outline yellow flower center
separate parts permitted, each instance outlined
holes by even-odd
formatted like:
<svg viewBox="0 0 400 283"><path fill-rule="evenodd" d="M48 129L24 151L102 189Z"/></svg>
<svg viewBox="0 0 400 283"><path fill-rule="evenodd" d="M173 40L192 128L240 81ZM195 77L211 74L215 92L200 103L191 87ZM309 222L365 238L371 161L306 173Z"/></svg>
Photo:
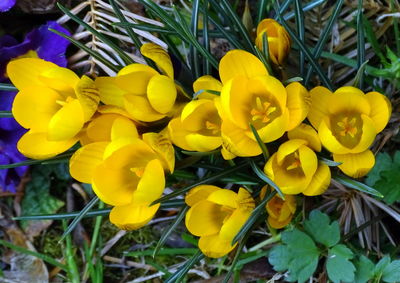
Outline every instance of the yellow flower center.
<svg viewBox="0 0 400 283"><path fill-rule="evenodd" d="M210 132L214 135L217 135L220 131L220 126L215 123L208 121L206 121L205 124L207 130L212 131Z"/></svg>
<svg viewBox="0 0 400 283"><path fill-rule="evenodd" d="M275 107L269 102L268 101L262 102L260 97L256 97L254 108L253 109L252 108L250 113L253 121L260 121L264 123L268 123L271 119L270 115L274 112L275 112L277 108Z"/></svg>
<svg viewBox="0 0 400 283"><path fill-rule="evenodd" d="M356 123L356 119L354 116L349 122L349 118L348 117L344 117L342 120L337 123L337 124L342 130L340 131L340 135L343 136L347 135L348 134L353 138L354 138L357 132L357 129L355 125Z"/></svg>
<svg viewBox="0 0 400 283"><path fill-rule="evenodd" d="M296 151L293 155L293 157L291 161L290 166L289 164L286 168L286 170L291 170L296 169L300 167L301 167L301 163L300 161L298 152Z"/></svg>
<svg viewBox="0 0 400 283"><path fill-rule="evenodd" d="M66 101L60 100L56 100L56 103L60 105L60 106L64 106L68 103L74 100L76 98L71 98L73 97L69 96L64 100Z"/></svg>
<svg viewBox="0 0 400 283"><path fill-rule="evenodd" d="M134 175L135 173L137 177L141 178L143 176L145 169L144 167L133 167L129 169L131 170L130 171L134 173Z"/></svg>
<svg viewBox="0 0 400 283"><path fill-rule="evenodd" d="M299 155L298 151L296 151L286 156L283 162L282 167L286 169L287 173L287 174L294 175L299 177L303 177L305 175L304 174L301 161Z"/></svg>

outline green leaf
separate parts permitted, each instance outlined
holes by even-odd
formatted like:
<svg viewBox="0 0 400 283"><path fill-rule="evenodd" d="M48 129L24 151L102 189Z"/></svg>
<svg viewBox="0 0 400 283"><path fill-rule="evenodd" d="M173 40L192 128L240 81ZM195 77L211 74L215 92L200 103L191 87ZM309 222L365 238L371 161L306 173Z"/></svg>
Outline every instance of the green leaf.
<svg viewBox="0 0 400 283"><path fill-rule="evenodd" d="M320 253L315 244L313 240L306 234L296 229L290 231L286 231L282 233L282 240L287 246L288 252L290 256L289 267L289 274L291 279L295 279L299 282L304 282L312 276L315 271L317 267Z"/></svg>
<svg viewBox="0 0 400 283"><path fill-rule="evenodd" d="M269 262L273 267L275 271L282 272L288 269L289 269L289 262L291 258L288 249L286 245L275 245L271 250L268 257Z"/></svg>
<svg viewBox="0 0 400 283"><path fill-rule="evenodd" d="M400 200L400 174L397 173L400 171L400 151L398 151L394 154L393 159L386 153L379 154L377 157L375 166L369 174L366 182L369 184L373 184L376 189L384 196L383 200L388 204L392 204L395 202Z"/></svg>
<svg viewBox="0 0 400 283"><path fill-rule="evenodd" d="M201 252L200 250L194 255L170 277L165 281L165 283L169 283L180 282L192 266L202 259L204 256Z"/></svg>
<svg viewBox="0 0 400 283"><path fill-rule="evenodd" d="M327 267L326 265L328 275L331 280L336 283L343 282L353 282L355 274L355 268L353 263L349 260L353 258L353 252L344 245L340 244L329 249L327 263Z"/></svg>
<svg viewBox="0 0 400 283"><path fill-rule="evenodd" d="M3 91L18 91L18 89L14 86L10 84L0 83L0 90Z"/></svg>
<svg viewBox="0 0 400 283"><path fill-rule="evenodd" d="M364 63L365 61L365 39L364 35L363 16L363 0L358 0L357 17L357 29L356 27L357 33L357 69L359 70ZM358 87L363 90L363 72L360 73L359 85Z"/></svg>
<svg viewBox="0 0 400 283"><path fill-rule="evenodd" d="M330 224L330 219L327 215L317 210L313 210L310 214L309 219L304 222L304 227L307 232L312 236L315 241L324 245L327 247L331 247L335 245L339 242L340 238L340 230L339 225L337 221L335 221Z"/></svg>
<svg viewBox="0 0 400 283"><path fill-rule="evenodd" d="M262 180L275 189L279 196L284 200L285 200L284 194L282 192L278 186L254 163L255 162L251 160L250 163L251 167L256 175Z"/></svg>
<svg viewBox="0 0 400 283"><path fill-rule="evenodd" d="M380 192L373 188L363 183L357 181L348 177L340 175L335 175L337 176L333 176L333 179L342 184L350 188L369 194L373 195L377 197L383 198L384 197Z"/></svg>
<svg viewBox="0 0 400 283"><path fill-rule="evenodd" d="M13 115L11 111L0 111L0 118L9 118L13 117Z"/></svg>
<svg viewBox="0 0 400 283"><path fill-rule="evenodd" d="M392 262L383 269L382 278L383 281L388 282L399 282L400 280L400 260L396 260Z"/></svg>
<svg viewBox="0 0 400 283"><path fill-rule="evenodd" d="M361 255L358 261L355 262L355 265L356 269L354 282L357 283L364 283L371 279L374 275L374 268L375 266L373 262L363 255Z"/></svg>
<svg viewBox="0 0 400 283"><path fill-rule="evenodd" d="M386 254L376 265L374 271L375 276L379 277L383 274L383 270L390 264L391 260L389 256L387 255Z"/></svg>

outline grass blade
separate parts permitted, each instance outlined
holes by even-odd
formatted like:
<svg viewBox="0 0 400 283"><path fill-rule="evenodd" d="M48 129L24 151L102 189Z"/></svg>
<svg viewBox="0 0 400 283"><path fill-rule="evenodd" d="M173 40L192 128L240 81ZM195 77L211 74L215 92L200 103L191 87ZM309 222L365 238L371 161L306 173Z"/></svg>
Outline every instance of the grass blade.
<svg viewBox="0 0 400 283"><path fill-rule="evenodd" d="M67 266L68 266L67 272L69 279L72 283L79 283L80 281L80 277L77 265L75 259L75 251L73 251L72 241L71 237L68 233L66 236L65 242L66 240L65 257L67 262ZM63 227L65 230L66 226L66 221L63 221Z"/></svg>
<svg viewBox="0 0 400 283"><path fill-rule="evenodd" d="M318 160L324 163L325 164L330 167L336 167L342 164L341 162L336 162L332 160L319 156L318 155Z"/></svg>
<svg viewBox="0 0 400 283"><path fill-rule="evenodd" d="M165 201L180 195L197 186L202 184L211 183L221 178L231 174L248 166L248 162L244 162L244 163L237 165L218 173L211 176L203 179L188 186L177 190L173 192L158 199L151 204L156 204L161 202L161 203Z"/></svg>
<svg viewBox="0 0 400 283"><path fill-rule="evenodd" d="M200 1L198 0L193 0L192 3L192 12L191 23L190 28L195 40L198 41L198 29L199 11ZM200 77L200 68L198 55L197 50L192 45L190 48L190 57L192 61L193 65L193 70L196 78Z"/></svg>
<svg viewBox="0 0 400 283"><path fill-rule="evenodd" d="M4 165L0 165L0 169L6 169L13 168L30 165L39 164L48 164L61 163L67 161L73 154L73 152L66 152L66 153L58 155L56 157L44 160L36 160L30 159L23 161L15 163Z"/></svg>
<svg viewBox="0 0 400 283"><path fill-rule="evenodd" d="M324 48L329 35L330 35L334 24L336 21L338 16L339 16L344 0L339 0L336 5L332 14L327 24L323 30L321 34L321 36L316 45L313 52L313 57L316 61L320 58L323 48ZM307 85L311 77L312 72L312 68L308 68L306 76L304 82Z"/></svg>
<svg viewBox="0 0 400 283"><path fill-rule="evenodd" d="M356 190L369 194L373 195L377 197L382 198L384 197L380 192L371 187L367 185L350 178L345 176L337 175L332 178L343 185Z"/></svg>
<svg viewBox="0 0 400 283"><path fill-rule="evenodd" d="M181 222L189 209L189 205L188 207L187 205L183 207L176 217L171 225L166 229L165 229L160 237L160 240L158 241L156 246L152 254L153 259L158 253L159 253L160 249L164 244L166 240L167 240L169 236Z"/></svg>
<svg viewBox="0 0 400 283"><path fill-rule="evenodd" d="M366 60L360 67L357 71L357 73L354 80L353 86L357 87L360 83L360 81L361 81L365 71L365 69L369 60Z"/></svg>
<svg viewBox="0 0 400 283"><path fill-rule="evenodd" d="M76 218L76 217L82 212L79 211L75 212L66 213L52 214L32 215L28 215L16 217L11 218L14 220L59 220ZM83 216L86 217L91 217L107 215L110 213L111 209L102 209L100 210L93 210L88 212Z"/></svg>
<svg viewBox="0 0 400 283"><path fill-rule="evenodd" d="M203 41L203 45L205 49L209 52L210 52L210 43L208 25L209 16L208 13L208 0L203 0L203 10L202 8L203 16ZM203 63L203 74L205 75L209 75L211 72L210 65L208 61L204 58Z"/></svg>
<svg viewBox="0 0 400 283"><path fill-rule="evenodd" d="M258 11L256 21L257 24L262 21L265 17L266 11L266 6L268 2L267 0L259 0Z"/></svg>
<svg viewBox="0 0 400 283"><path fill-rule="evenodd" d="M0 239L0 245L2 245L20 253L26 254L29 255L34 256L43 260L44 261L65 271L69 270L68 269L66 265L61 263L49 256L33 251L27 249L20 246L15 245L12 243Z"/></svg>
<svg viewBox="0 0 400 283"><path fill-rule="evenodd" d="M49 28L50 31L68 40L80 49L83 50L91 56L97 60L102 63L113 71L117 73L122 67L117 65L114 65L104 58L103 57L102 55L76 40L69 36L65 34L54 29Z"/></svg>
<svg viewBox="0 0 400 283"><path fill-rule="evenodd" d="M184 277L192 266L205 257L201 252L200 250L189 260L174 274L165 281L165 283L169 283L182 282L183 277Z"/></svg>
<svg viewBox="0 0 400 283"><path fill-rule="evenodd" d="M159 250L157 254L160 255L193 255L197 253L198 249L196 248L164 248L160 250ZM155 250L146 250L142 251L138 251L128 252L124 253L125 256L152 256L155 252Z"/></svg>
<svg viewBox="0 0 400 283"><path fill-rule="evenodd" d="M89 211L99 200L100 199L96 196L91 200L90 200L77 216L72 221L64 232L60 239L61 242L76 226L81 220Z"/></svg>
<svg viewBox="0 0 400 283"><path fill-rule="evenodd" d="M303 8L301 5L300 0L295 0L295 14L297 29L297 31L299 35L299 39L303 42L305 42L305 38L304 19L304 15ZM300 70L299 70L302 77L304 77L304 63L305 59L304 54L302 50L300 50L299 62Z"/></svg>
<svg viewBox="0 0 400 283"><path fill-rule="evenodd" d="M363 0L358 0L357 15L357 69L359 70L364 63L365 61L365 40L364 36L363 15L362 11L363 7ZM360 74L359 84L359 88L363 90L363 79L364 75L362 71Z"/></svg>
<svg viewBox="0 0 400 283"><path fill-rule="evenodd" d="M12 118L13 116L12 112L10 111L0 111L0 118Z"/></svg>
<svg viewBox="0 0 400 283"><path fill-rule="evenodd" d="M18 89L14 86L10 84L0 83L0 91L18 91Z"/></svg>
<svg viewBox="0 0 400 283"><path fill-rule="evenodd" d="M232 32L227 31L215 20L211 17L208 18L215 27L221 33L223 37L225 37L232 46L237 49L245 49L241 43L230 33Z"/></svg>
<svg viewBox="0 0 400 283"><path fill-rule="evenodd" d="M324 3L328 1L326 0L317 0L310 2L306 4L302 7L302 10L305 12L315 8L316 7L323 4ZM285 21L286 20L288 20L294 17L295 15L294 11L289 13L284 16ZM281 10L283 9L281 8L280 12L281 16L283 13ZM289 5L291 1L289 0L289 4L288 2ZM283 5L282 6L283 8Z"/></svg>
<svg viewBox="0 0 400 283"><path fill-rule="evenodd" d="M261 169L257 168L259 167L253 162L255 161L250 160L250 165L254 172L258 177L269 185L276 190L276 191L283 200L285 199L284 195L280 189Z"/></svg>
<svg viewBox="0 0 400 283"><path fill-rule="evenodd" d="M129 28L133 28L145 31L152 32L168 34L176 34L176 31L175 31L162 27L149 24L142 24L144 23L137 24L126 22L116 22L118 23L113 23L113 25L121 27Z"/></svg>
<svg viewBox="0 0 400 283"><path fill-rule="evenodd" d="M99 32L81 19L77 16L72 13L65 7L58 2L57 5L61 11L65 13L67 15L73 20L90 32L95 36L100 39L103 43L107 45L111 48L123 59L126 64L129 64L134 63L133 59L127 55L124 51L109 38L105 35Z"/></svg>
<svg viewBox="0 0 400 283"><path fill-rule="evenodd" d="M269 158L269 152L265 144L261 139L257 131L254 126L250 123L250 127L252 132L255 137L258 144L262 151L262 153L265 161L266 163Z"/></svg>

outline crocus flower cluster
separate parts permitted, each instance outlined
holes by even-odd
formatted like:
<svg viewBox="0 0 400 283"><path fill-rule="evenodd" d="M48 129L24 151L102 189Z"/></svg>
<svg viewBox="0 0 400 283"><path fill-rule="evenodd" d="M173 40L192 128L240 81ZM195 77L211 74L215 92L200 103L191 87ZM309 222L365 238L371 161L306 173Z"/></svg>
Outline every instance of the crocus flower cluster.
<svg viewBox="0 0 400 283"><path fill-rule="evenodd" d="M187 101L181 88L175 84L173 67L168 53L155 44L143 44L141 54L155 62L156 68L141 64L131 64L121 69L115 77L98 77L94 80L86 76L80 78L70 70L40 59L27 58L13 61L7 66L7 74L19 91L14 101L12 111L17 121L29 131L18 141L18 148L25 155L32 158L49 158L67 150L79 141L82 146L74 153L70 161L70 173L76 180L92 185L93 190L100 199L113 207L110 214L110 221L122 229L139 229L153 218L160 205L152 203L162 195L165 185L165 172L173 172L175 165L173 145L186 151L204 152L220 150L223 159L230 160L239 157L254 157L262 154L261 142L274 151L264 165L264 172L280 189L285 197L274 196L265 206L270 227L278 229L285 227L296 213L296 195L314 196L323 194L331 182L331 168L320 160L320 155L332 153L335 161L341 162L339 169L349 176L362 177L373 167L374 157L369 149L377 134L387 125L391 112L390 102L381 93L373 92L365 94L355 87L341 87L333 93L321 86L308 91L299 81L285 84L268 72L266 66L254 55L244 50L230 50L219 62L219 79L208 75L197 78L193 84L194 99ZM208 257L220 257L232 251L237 245L232 241L254 211L256 203L250 192L243 188L230 190L206 184L194 188L186 194L185 201L189 208L185 221L188 231L199 237L199 248ZM261 22L257 30L256 44L260 50L267 34L271 63L278 65L282 64L290 47L290 39L285 30L275 21L269 19ZM164 128L158 132L148 130Z"/></svg>

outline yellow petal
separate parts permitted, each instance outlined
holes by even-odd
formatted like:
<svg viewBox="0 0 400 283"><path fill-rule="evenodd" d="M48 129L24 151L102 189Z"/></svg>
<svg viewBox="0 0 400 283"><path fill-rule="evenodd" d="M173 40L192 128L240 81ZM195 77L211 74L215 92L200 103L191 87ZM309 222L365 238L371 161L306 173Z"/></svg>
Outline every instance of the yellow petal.
<svg viewBox="0 0 400 283"><path fill-rule="evenodd" d="M90 78L86 76L82 76L75 88L76 97L77 97L83 109L84 117L85 122L89 120L93 115L96 111L100 100L99 92L94 82Z"/></svg>
<svg viewBox="0 0 400 283"><path fill-rule="evenodd" d="M118 206L127 205L131 203L133 196L135 190L138 182L138 177L128 168L119 168L115 169L108 166L104 162L97 166L93 172L92 185L93 190L96 194L102 201L106 203L114 206Z"/></svg>
<svg viewBox="0 0 400 283"><path fill-rule="evenodd" d="M221 239L232 242L233 239L240 230L250 216L252 211L252 210L247 209L239 208L234 211L230 217L226 220L221 228L219 235Z"/></svg>
<svg viewBox="0 0 400 283"><path fill-rule="evenodd" d="M72 156L69 162L69 170L72 177L77 180L84 183L91 183L93 174L95 169L103 160L103 154L108 142L96 142L84 146L77 150Z"/></svg>
<svg viewBox="0 0 400 283"><path fill-rule="evenodd" d="M222 210L220 206L209 201L204 200L198 202L190 208L186 215L185 222L186 226L190 233L196 236L206 236L215 234L219 232L223 224L224 218L231 212L224 210Z"/></svg>
<svg viewBox="0 0 400 283"><path fill-rule="evenodd" d="M238 206L238 195L234 192L230 190L226 189L221 189L211 193L207 198L207 200L216 204L217 204L229 207L233 209L237 208Z"/></svg>
<svg viewBox="0 0 400 283"><path fill-rule="evenodd" d="M318 160L316 154L311 149L306 146L301 146L299 149L299 158L301 163L301 167L307 179L312 178L317 170L318 166Z"/></svg>
<svg viewBox="0 0 400 283"><path fill-rule="evenodd" d="M286 129L288 124L289 118L289 112L285 109L283 114L280 116L276 118L271 122L266 125L266 126L259 129L257 131L261 139L264 143L267 143L276 140L284 135ZM253 135L252 131L246 131L247 135L254 140L255 140L254 133Z"/></svg>
<svg viewBox="0 0 400 283"><path fill-rule="evenodd" d="M327 119L322 120L320 124L319 125L318 132L322 145L328 149L329 151L333 153L344 154L350 152L348 151L350 150L340 143L332 133L332 132L330 128L330 123L329 118L325 118Z"/></svg>
<svg viewBox="0 0 400 283"><path fill-rule="evenodd" d="M149 66L147 65L136 63L134 63L127 66L126 66L119 71L117 75L120 76L126 75L131 73L140 72L144 72L148 73L152 76L153 75L157 75L158 73L158 72Z"/></svg>
<svg viewBox="0 0 400 283"><path fill-rule="evenodd" d="M77 135L81 131L83 127L84 121L84 114L80 102L76 99L68 102L59 110L53 116L50 121L48 127L48 141L60 141L70 139Z"/></svg>
<svg viewBox="0 0 400 283"><path fill-rule="evenodd" d="M283 220L281 220L274 218L270 216L268 216L267 220L269 225L273 228L276 229L281 229L288 225L291 222L292 218L292 217L287 218Z"/></svg>
<svg viewBox="0 0 400 283"><path fill-rule="evenodd" d="M7 74L13 84L17 89L21 90L28 87L37 85L40 86L46 86L43 82L38 79L41 73L49 69L59 67L55 64L41 59L33 58L24 58L22 59L14 60L9 62L7 66Z"/></svg>
<svg viewBox="0 0 400 283"><path fill-rule="evenodd" d="M205 200L207 199L210 194L221 189L218 187L210 185L199 185L189 191L185 197L185 201L187 205L192 207L193 206L200 201Z"/></svg>
<svg viewBox="0 0 400 283"><path fill-rule="evenodd" d="M333 154L333 159L337 162L341 162L342 164L338 166L340 170L349 176L355 178L359 178L365 176L371 170L375 163L375 159L374 154L369 150L360 153L352 154L345 154L341 155L337 154Z"/></svg>
<svg viewBox="0 0 400 283"><path fill-rule="evenodd" d="M186 140L186 136L192 132L187 131L183 126L180 118L175 118L170 121L168 125L168 129L171 140L173 144L181 148L182 149L189 151L194 151L194 149L190 146L189 145Z"/></svg>
<svg viewBox="0 0 400 283"><path fill-rule="evenodd" d="M152 43L146 43L141 46L140 51L145 57L149 58L154 61L159 69L165 74L172 79L174 78L174 73L172 63L170 57L166 51L160 46L156 44Z"/></svg>
<svg viewBox="0 0 400 283"><path fill-rule="evenodd" d="M123 98L125 92L119 88L116 84L115 79L114 77L97 77L95 81L95 84L99 91L99 96L101 101L106 104L108 105L112 105L120 107L124 107Z"/></svg>
<svg viewBox="0 0 400 283"><path fill-rule="evenodd" d="M94 142L101 141L112 141L111 134L112 128L116 120L120 118L124 120L129 120L122 116L115 114L104 114L95 118L91 121L87 127L86 132L87 136ZM132 128L127 128L124 134L130 133L135 134ZM129 122L125 123L127 124L123 123L124 124L117 128L129 127ZM136 134L135 136L137 139L138 135ZM132 123L134 122L129 121Z"/></svg>
<svg viewBox="0 0 400 283"><path fill-rule="evenodd" d="M132 202L136 204L149 204L157 199L161 196L163 191L165 187L165 183L164 170L161 163L158 159L154 159L149 162L146 166L143 174L138 183L137 188L134 193Z"/></svg>
<svg viewBox="0 0 400 283"><path fill-rule="evenodd" d="M307 146L318 152L322 151L321 150L321 142L319 138L318 134L312 127L308 125L303 123L294 129L288 132L288 138L291 139L299 139L306 140L307 142Z"/></svg>
<svg viewBox="0 0 400 283"><path fill-rule="evenodd" d="M18 142L17 147L20 152L25 156L34 159L44 159L48 158L53 157L67 150L71 147L78 141L77 137L68 140L56 141L47 141L47 133L32 132L32 130L24 134Z"/></svg>
<svg viewBox="0 0 400 283"><path fill-rule="evenodd" d="M331 173L330 169L327 165L320 162L319 163L317 170L312 178L311 182L310 183L307 187L302 193L307 196L314 196L323 194L326 190L330 184L331 180Z"/></svg>
<svg viewBox="0 0 400 283"><path fill-rule="evenodd" d="M160 113L165 114L171 110L175 102L176 96L177 96L177 92L174 81L168 77L163 75L154 75L150 80L147 87L147 97L153 109Z"/></svg>
<svg viewBox="0 0 400 283"><path fill-rule="evenodd" d="M133 121L122 116L118 116L114 121L111 128L111 140L115 140L121 138L129 138L133 140L139 137L139 135L136 126Z"/></svg>
<svg viewBox="0 0 400 283"><path fill-rule="evenodd" d="M272 76L260 76L249 80L247 87L249 92L252 97L256 95L264 98L274 104L278 103L281 110L286 107L288 102L287 91L283 85L279 80ZM293 86L289 90L293 91Z"/></svg>
<svg viewBox="0 0 400 283"><path fill-rule="evenodd" d="M125 108L130 115L134 118L140 121L149 122L151 122L159 120L165 117L166 115L158 112L153 109L149 102L146 98L142 96L132 95L126 95L125 94L124 99Z"/></svg>
<svg viewBox="0 0 400 283"><path fill-rule="evenodd" d="M203 254L204 254L208 257L213 258L218 258L223 256L227 254L235 248L237 244L231 245L231 242L221 239L217 233L216 235L204 236L201 237L199 241L198 245Z"/></svg>
<svg viewBox="0 0 400 283"><path fill-rule="evenodd" d="M23 90L17 93L13 103L12 110L13 115L17 122L25 128L32 128L38 131L47 131L48 124L52 116L60 109L60 105L56 104L56 100L61 99L58 93L48 88L40 86L33 86L31 87L27 87Z"/></svg>
<svg viewBox="0 0 400 283"><path fill-rule="evenodd" d="M152 206L143 205L132 203L125 205L121 206L117 206L112 209L110 213L110 222L117 226L119 228L123 230L135 230L140 228L147 224L153 218L161 204L156 204Z"/></svg>
<svg viewBox="0 0 400 283"><path fill-rule="evenodd" d="M194 133L190 133L185 137L188 145L190 146L191 150L201 152L206 152L211 151L221 146L222 142L222 138L219 136L207 136L199 134Z"/></svg>
<svg viewBox="0 0 400 283"><path fill-rule="evenodd" d="M307 116L308 119L311 123L314 128L318 129L321 122L324 118L325 117L329 115L328 109L329 105L328 101L333 92L330 91L324 87L319 86L314 88L309 92L309 93L311 97L311 106L309 112Z"/></svg>
<svg viewBox="0 0 400 283"><path fill-rule="evenodd" d="M75 95L74 90L75 85L79 82L79 77L72 71L66 68L57 67L48 69L40 73L39 78L46 86L64 94L65 98L69 95L73 96Z"/></svg>
<svg viewBox="0 0 400 283"><path fill-rule="evenodd" d="M219 64L219 72L221 80L224 85L231 79L237 76L244 76L248 78L256 77L257 76L268 75L268 72L263 64L257 57L250 53L242 50L231 50L222 58Z"/></svg>
<svg viewBox="0 0 400 283"><path fill-rule="evenodd" d="M369 115L371 107L364 93L360 90L354 87L349 86L345 86L338 89L333 93L328 102L329 107L328 108L329 113L333 114L342 112L353 112L362 114Z"/></svg>
<svg viewBox="0 0 400 283"><path fill-rule="evenodd" d="M350 150L349 149L349 153L359 153L366 150L367 149L371 146L375 139L377 133L376 130L375 125L371 118L365 115L361 115L362 122L363 124L362 129L362 133L361 138L359 142L355 147Z"/></svg>
<svg viewBox="0 0 400 283"><path fill-rule="evenodd" d="M377 133L381 132L386 126L390 118L392 110L392 107L389 99L385 96L377 92L370 92L366 94L366 97L371 106L370 118L371 118L374 123L376 130Z"/></svg>
<svg viewBox="0 0 400 283"><path fill-rule="evenodd" d="M193 84L193 89L195 93L200 92L198 91L204 90L198 97L202 99L214 99L217 95L210 93L206 91L205 90L221 91L222 87L222 83L213 77L209 75L205 75L198 78Z"/></svg>
<svg viewBox="0 0 400 283"><path fill-rule="evenodd" d="M172 173L174 171L175 161L175 152L171 142L165 134L149 132L142 135L142 139L157 153L159 158L162 163L164 168L168 170Z"/></svg>
<svg viewBox="0 0 400 283"><path fill-rule="evenodd" d="M286 156L287 156L299 149L301 146L306 144L307 143L305 140L299 139L292 139L294 140L290 140L281 144L277 152L277 161L280 165L282 163Z"/></svg>
<svg viewBox="0 0 400 283"><path fill-rule="evenodd" d="M115 82L118 88L122 90L126 93L137 95L145 95L147 91L147 86L150 80L154 75L158 75L151 72L143 71L139 71L135 72L129 73L125 75L120 75L115 78Z"/></svg>
<svg viewBox="0 0 400 283"><path fill-rule="evenodd" d="M287 107L289 111L289 124L287 130L291 130L298 126L306 117L309 111L311 103L311 97L307 90L300 83L296 82L289 84L286 88L288 97L287 98Z"/></svg>

